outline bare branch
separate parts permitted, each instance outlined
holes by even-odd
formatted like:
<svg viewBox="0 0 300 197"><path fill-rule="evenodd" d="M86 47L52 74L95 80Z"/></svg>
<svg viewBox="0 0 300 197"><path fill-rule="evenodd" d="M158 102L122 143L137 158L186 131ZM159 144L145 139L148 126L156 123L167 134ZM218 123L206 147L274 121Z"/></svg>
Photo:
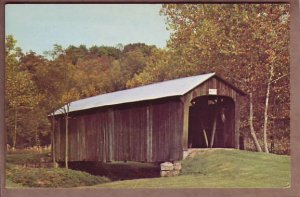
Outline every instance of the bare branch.
<svg viewBox="0 0 300 197"><path fill-rule="evenodd" d="M288 76L288 74L284 74L286 75L283 75L279 77L278 78L271 81L270 83L273 83L283 78L284 77Z"/></svg>

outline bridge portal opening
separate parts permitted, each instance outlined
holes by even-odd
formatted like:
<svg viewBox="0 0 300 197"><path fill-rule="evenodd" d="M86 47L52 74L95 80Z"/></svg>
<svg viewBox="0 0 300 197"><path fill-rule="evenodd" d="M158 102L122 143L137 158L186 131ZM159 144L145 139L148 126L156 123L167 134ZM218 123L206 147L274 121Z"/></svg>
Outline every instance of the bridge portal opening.
<svg viewBox="0 0 300 197"><path fill-rule="evenodd" d="M218 96L211 95L207 96L202 96L194 98L191 102L192 104L189 109L189 120L188 143L188 148L234 148L235 144L234 141L235 135L235 104L232 98L223 96Z"/></svg>

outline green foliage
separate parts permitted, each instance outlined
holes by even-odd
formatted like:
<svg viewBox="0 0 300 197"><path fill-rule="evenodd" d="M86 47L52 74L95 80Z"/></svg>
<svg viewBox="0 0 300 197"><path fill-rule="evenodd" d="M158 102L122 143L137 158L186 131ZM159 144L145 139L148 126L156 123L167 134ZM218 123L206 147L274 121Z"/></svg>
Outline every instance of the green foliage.
<svg viewBox="0 0 300 197"><path fill-rule="evenodd" d="M169 63L170 58L171 60L170 54L167 50L163 49L153 49L151 55L146 61L145 64L144 69L138 73L135 73L132 79L130 79L127 83L127 87L134 87L149 84L151 83L163 81L167 79L171 79L175 77L171 75L170 76L171 70Z"/></svg>
<svg viewBox="0 0 300 197"><path fill-rule="evenodd" d="M49 151L40 153L40 151L36 151L34 154L31 150L30 152L24 151L19 151L15 152L8 154L6 158L6 162L10 164L19 164L17 165L33 164L41 162L51 162L52 160L51 155L50 157Z"/></svg>
<svg viewBox="0 0 300 197"><path fill-rule="evenodd" d="M290 187L291 180L290 161L290 156L285 156L236 150L221 150L215 149L213 150L207 150L202 153L198 154L191 158L182 161L182 174L176 177L168 177L120 181L94 186L92 187L117 188L283 188Z"/></svg>
<svg viewBox="0 0 300 197"><path fill-rule="evenodd" d="M41 101L43 96L38 90L36 84L32 81L30 73L22 68L19 60L23 55L19 48L15 48L16 40L11 36L6 37L6 70L5 87L6 85L5 94L5 103L6 107L5 116L7 125L6 126L9 132L8 133L8 140L14 148L20 140L19 137L24 141L28 143L34 138L31 136L36 136L38 125L37 121L31 121L32 124L25 123L28 119L26 118L30 117L23 114L30 114L34 113L35 108L39 105Z"/></svg>
<svg viewBox="0 0 300 197"><path fill-rule="evenodd" d="M99 46L94 46L89 49L89 56L93 57L91 58L100 57L106 56L109 57L113 57L115 59L119 59L121 55L121 50L114 47L107 46L103 46L97 47Z"/></svg>
<svg viewBox="0 0 300 197"><path fill-rule="evenodd" d="M106 183L110 181L106 177L94 176L87 173L68 169L60 168L24 168L19 166L13 165L7 165L7 169L6 174L9 186L7 187L13 187L9 183L18 184L17 186L21 185L24 187L46 187L63 188L83 186L88 186L92 185Z"/></svg>

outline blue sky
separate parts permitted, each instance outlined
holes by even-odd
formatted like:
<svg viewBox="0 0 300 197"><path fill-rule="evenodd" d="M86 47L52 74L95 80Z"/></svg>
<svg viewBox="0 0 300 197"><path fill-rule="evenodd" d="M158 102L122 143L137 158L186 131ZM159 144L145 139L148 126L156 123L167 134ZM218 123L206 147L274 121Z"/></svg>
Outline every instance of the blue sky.
<svg viewBox="0 0 300 197"><path fill-rule="evenodd" d="M142 4L138 5L128 4L96 4L82 5L78 4L70 5L72 4L59 5L47 4L42 5L36 4L12 4L6 5L5 24L6 35L11 34L18 40L17 44L23 51L27 51L31 50L40 54L48 50L52 49L54 44L59 44L65 47L72 45L78 46L82 43L88 47L95 45L115 46L120 43L124 45L131 43L142 42L148 44L155 45L161 48L166 46L166 42L169 38L170 33L166 30L165 17L158 15L161 5L157 4Z"/></svg>

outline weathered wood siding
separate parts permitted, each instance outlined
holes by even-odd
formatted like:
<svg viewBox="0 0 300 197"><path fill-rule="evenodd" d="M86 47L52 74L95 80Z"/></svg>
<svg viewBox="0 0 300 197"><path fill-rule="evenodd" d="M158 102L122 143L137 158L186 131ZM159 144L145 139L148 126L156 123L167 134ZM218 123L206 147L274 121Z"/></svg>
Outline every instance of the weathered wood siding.
<svg viewBox="0 0 300 197"><path fill-rule="evenodd" d="M239 148L239 117L240 119L239 112L239 99L242 95L234 89L230 85L226 83L222 80L217 77L213 77L202 84L201 84L197 87L196 87L191 91L181 97L182 103L183 101L183 137L182 139L183 149L186 150L188 149L188 135L189 127L188 129L189 117L189 108L191 104L192 99L200 96L209 95L209 89L217 89L217 95L220 96L227 96L231 98L232 98L235 103L235 148Z"/></svg>
<svg viewBox="0 0 300 197"><path fill-rule="evenodd" d="M69 128L69 161L133 161L148 162L173 161L182 159L182 125L183 121L182 104L179 99L174 98L161 101L126 104L103 109L96 109L79 113L70 113ZM65 147L65 126L63 116L57 117L55 137L56 144L55 149L58 161L64 161Z"/></svg>
<svg viewBox="0 0 300 197"><path fill-rule="evenodd" d="M192 99L201 96L209 94L209 89L217 89L217 95L229 97L233 99L235 106L235 116L234 135L233 139L226 139L227 141L234 140L235 148L239 148L239 104L242 93L223 80L217 77L213 77L180 97L164 98L153 101L144 101L127 104L123 104L93 109L70 113L69 136L69 161L132 161L149 162L172 161L181 160L183 153L188 147L188 137L189 109ZM65 147L65 122L62 116L57 116L55 128L55 146L56 156L58 161L64 161Z"/></svg>

